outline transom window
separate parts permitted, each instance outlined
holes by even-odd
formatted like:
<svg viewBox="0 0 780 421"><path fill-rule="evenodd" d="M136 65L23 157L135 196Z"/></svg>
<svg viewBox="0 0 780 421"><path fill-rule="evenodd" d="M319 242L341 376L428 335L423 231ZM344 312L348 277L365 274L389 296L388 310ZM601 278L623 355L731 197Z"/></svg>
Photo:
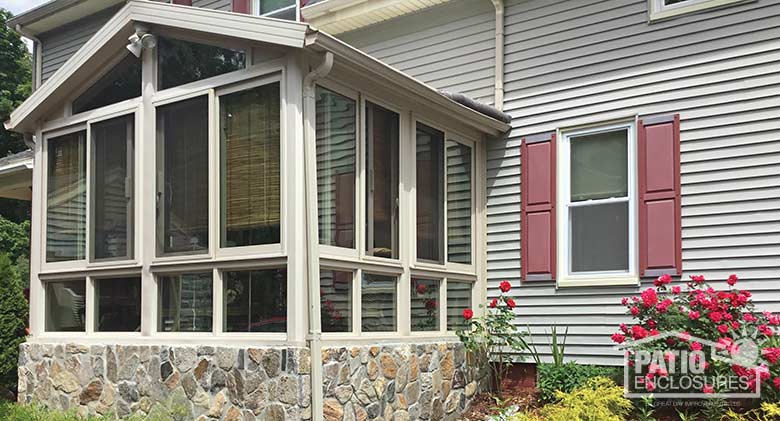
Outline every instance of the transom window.
<svg viewBox="0 0 780 421"><path fill-rule="evenodd" d="M635 271L636 192L635 183L636 161L634 149L633 125L623 125L584 131L564 133L560 158L562 174L560 180L567 180L561 184L559 200L561 204L559 221L563 221L564 247L560 247L563 256L564 273L572 277L633 275Z"/></svg>

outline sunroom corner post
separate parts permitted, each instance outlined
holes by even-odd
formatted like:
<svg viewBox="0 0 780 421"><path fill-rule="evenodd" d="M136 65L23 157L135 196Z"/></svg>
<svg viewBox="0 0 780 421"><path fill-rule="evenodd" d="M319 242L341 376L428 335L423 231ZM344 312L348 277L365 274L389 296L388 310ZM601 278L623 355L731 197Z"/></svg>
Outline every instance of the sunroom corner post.
<svg viewBox="0 0 780 421"><path fill-rule="evenodd" d="M487 302L488 293L487 246L486 248L488 234L487 227L487 142L493 139L483 135L484 140L475 144L475 152L476 158L475 167L476 212L475 210L476 228L475 236L478 246L473 248L476 256L475 260L477 278L476 287L477 292L471 292L474 299L472 303L472 308L480 310L479 304ZM484 312L486 308L480 309Z"/></svg>
<svg viewBox="0 0 780 421"><path fill-rule="evenodd" d="M31 336L35 338L43 333L45 324L44 315L44 289L43 284L39 277L44 250L44 235L43 216L44 212L43 189L33 189L31 205L31 216L30 291L29 325ZM43 147L43 141L42 130L37 130L34 148L33 186L42 186L43 171L45 159Z"/></svg>
<svg viewBox="0 0 780 421"><path fill-rule="evenodd" d="M156 89L156 49L144 49L142 56L142 102L139 113L139 134L136 148L138 156L135 167L138 182L137 191L137 216L136 226L139 227L136 234L138 236L136 253L137 259L141 264L142 297L141 302L142 308L141 327L142 335L151 336L155 329L157 292L156 283L151 268L151 263L155 258L157 239L156 226L157 193L156 180L157 176L156 161L156 120L153 99Z"/></svg>

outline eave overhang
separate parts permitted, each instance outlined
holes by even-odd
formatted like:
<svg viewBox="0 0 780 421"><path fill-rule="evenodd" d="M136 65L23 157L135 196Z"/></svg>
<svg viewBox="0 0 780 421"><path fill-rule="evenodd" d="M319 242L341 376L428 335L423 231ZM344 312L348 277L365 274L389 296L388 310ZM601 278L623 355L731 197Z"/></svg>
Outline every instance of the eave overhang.
<svg viewBox="0 0 780 421"><path fill-rule="evenodd" d="M32 182L33 156L33 152L29 150L0 159L0 197L21 200L30 200L31 196Z"/></svg>
<svg viewBox="0 0 780 421"><path fill-rule="evenodd" d="M326 0L303 7L300 12L306 21L330 34L338 34L366 27L384 21L422 10L449 1L449 0Z"/></svg>
<svg viewBox="0 0 780 421"><path fill-rule="evenodd" d="M386 86L420 98L428 104L439 108L484 133L498 137L511 129L509 125L458 103L446 97L433 88L399 71L331 36L312 28L308 24L221 11L140 0L131 0L121 9L45 83L14 111L5 125L8 130L25 133L34 133L40 122L58 105L68 100L75 86L85 82L86 77L93 72L79 72L82 68L97 69L104 65L126 46L128 36L134 32L134 24L138 23L174 29L300 49L306 48L315 52L333 52L337 62L342 61L355 69L366 72Z"/></svg>
<svg viewBox="0 0 780 421"><path fill-rule="evenodd" d="M21 28L25 35L36 36L79 19L125 3L125 0L51 0L41 5L15 16L8 20L7 25L12 29Z"/></svg>

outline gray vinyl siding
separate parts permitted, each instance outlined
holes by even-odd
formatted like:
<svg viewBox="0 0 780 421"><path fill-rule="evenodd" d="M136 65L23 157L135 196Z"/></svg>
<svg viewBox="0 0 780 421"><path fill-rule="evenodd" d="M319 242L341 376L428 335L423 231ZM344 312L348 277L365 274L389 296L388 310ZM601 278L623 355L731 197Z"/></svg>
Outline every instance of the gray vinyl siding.
<svg viewBox="0 0 780 421"><path fill-rule="evenodd" d="M506 81L505 110L515 118L508 139L491 141L488 148L488 296L497 296L499 281L510 280L518 297L517 326L530 328L537 345L547 344L550 326L569 327L566 355L571 359L587 363L618 364L622 361L609 339L619 323L627 321L619 299L639 292L637 287L589 287L556 289L554 282L520 282L520 175L520 139L526 135L640 115L681 113L681 131L683 255L684 275L702 274L712 279L724 279L731 273L740 274L742 287L752 289L759 308L780 312L780 95L780 1L763 0L647 24L647 0L525 0L509 0L506 9ZM438 88L460 91L488 102L492 87L493 7L458 1L346 35L345 40ZM464 41L470 36L478 37L480 42Z"/></svg>
<svg viewBox="0 0 780 421"><path fill-rule="evenodd" d="M226 11L232 11L232 0L193 0L192 5L195 7L207 8L212 9Z"/></svg>
<svg viewBox="0 0 780 421"><path fill-rule="evenodd" d="M117 10L115 7L86 17L77 21L45 33L39 36L42 46L42 64L41 79L43 83L50 77L97 32L113 15Z"/></svg>
<svg viewBox="0 0 780 421"><path fill-rule="evenodd" d="M494 34L495 20L493 7L490 1L456 0L449 4L428 9L421 12L341 35L340 38L358 48L438 89L448 91L458 91L485 102L493 103Z"/></svg>

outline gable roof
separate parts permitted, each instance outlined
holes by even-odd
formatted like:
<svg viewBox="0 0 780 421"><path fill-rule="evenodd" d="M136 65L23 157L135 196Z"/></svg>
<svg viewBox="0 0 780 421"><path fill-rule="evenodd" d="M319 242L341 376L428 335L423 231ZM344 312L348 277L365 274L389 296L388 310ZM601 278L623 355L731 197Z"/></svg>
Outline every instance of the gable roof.
<svg viewBox="0 0 780 421"><path fill-rule="evenodd" d="M433 102L444 110L453 113L466 123L485 132L497 135L509 131L509 125L445 97L433 88L340 41L303 23L229 12L141 0L130 0L108 22L51 77L12 113L5 126L9 130L21 132L31 132L35 130L36 122L45 117L52 107L67 100L74 86L84 82L88 75L78 71L85 67L97 68L105 64L126 46L128 36L134 32L133 24L140 23L163 26L170 28L216 35L292 48L309 48L315 51L331 51L338 60L343 60L381 80L395 87Z"/></svg>

